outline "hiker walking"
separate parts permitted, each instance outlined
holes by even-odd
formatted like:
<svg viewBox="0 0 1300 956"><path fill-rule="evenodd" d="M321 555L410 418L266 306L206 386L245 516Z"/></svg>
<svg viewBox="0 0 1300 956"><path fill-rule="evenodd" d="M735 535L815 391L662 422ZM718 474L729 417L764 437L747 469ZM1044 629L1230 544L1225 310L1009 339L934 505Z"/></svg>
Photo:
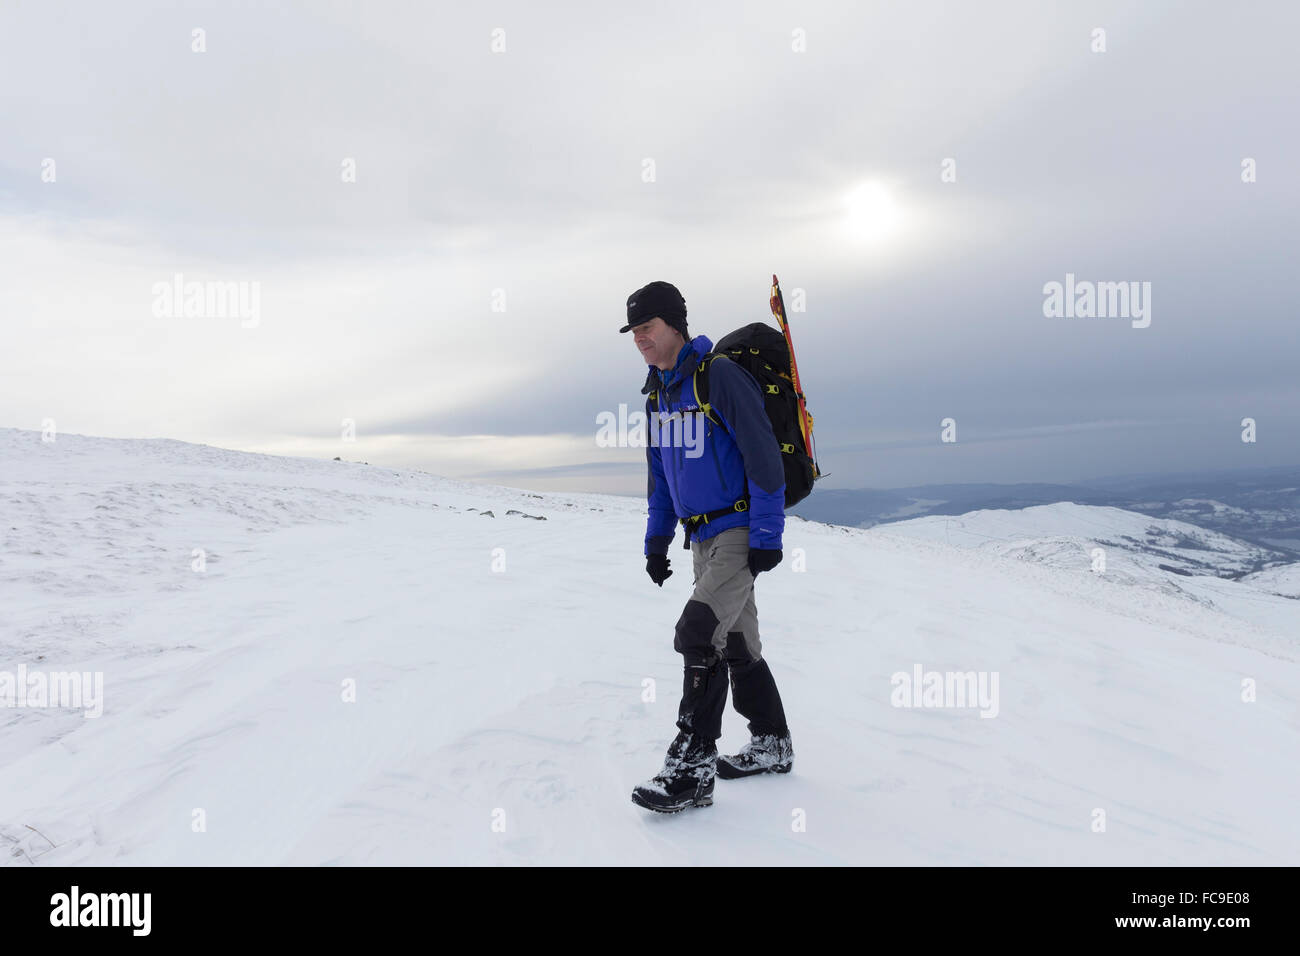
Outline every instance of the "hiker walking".
<svg viewBox="0 0 1300 956"><path fill-rule="evenodd" d="M689 336L684 298L671 283L656 281L633 293L627 300L627 322L619 332L633 331L636 347L650 368L642 392L647 395L648 524L644 545L647 573L659 587L672 573L667 555L680 520L693 561L694 588L675 627L674 649L683 655L684 677L677 729L660 773L633 790L632 801L650 810L669 812L711 804L715 774L725 779L790 770L794 753L779 693L761 649L754 593L755 577L781 562L786 483L782 455L756 378L724 355L710 355L713 343L705 336ZM736 755L718 756L717 745L729 681L736 710L747 719L752 740ZM707 399L700 401L696 371L707 362Z"/></svg>

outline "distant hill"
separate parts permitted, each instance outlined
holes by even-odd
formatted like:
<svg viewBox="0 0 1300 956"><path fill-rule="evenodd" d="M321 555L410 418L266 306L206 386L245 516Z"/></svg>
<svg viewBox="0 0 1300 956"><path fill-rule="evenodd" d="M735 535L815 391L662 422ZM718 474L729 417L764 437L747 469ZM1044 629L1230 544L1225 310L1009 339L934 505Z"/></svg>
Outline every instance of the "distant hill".
<svg viewBox="0 0 1300 956"><path fill-rule="evenodd" d="M819 489L790 511L808 519L863 528L930 515L959 515L978 510L1012 510L1062 502L1115 508L1185 522L1292 554L1300 560L1300 467L1168 476L1140 475L1102 479L1083 485L1036 483L1014 484L954 484L859 490Z"/></svg>

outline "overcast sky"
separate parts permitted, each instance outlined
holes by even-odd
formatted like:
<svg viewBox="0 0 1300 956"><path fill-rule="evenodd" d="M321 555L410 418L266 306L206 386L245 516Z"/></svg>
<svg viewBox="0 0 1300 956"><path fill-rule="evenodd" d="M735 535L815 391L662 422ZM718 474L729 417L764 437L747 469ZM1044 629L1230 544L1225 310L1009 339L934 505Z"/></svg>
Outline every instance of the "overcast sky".
<svg viewBox="0 0 1300 956"><path fill-rule="evenodd" d="M0 28L0 425L122 437L166 437L248 450L361 460L531 488L645 493L643 450L596 447L597 415L641 406L645 366L621 327L629 292L659 278L683 290L692 333L712 337L766 317L771 273L807 304L789 317L828 487L882 487L960 481L1072 481L1104 474L1300 463L1300 336L1296 329L1300 207L1300 6L1292 3L663 3L69 3L3 0ZM1127 317L1045 317L1043 287L1070 272L1079 280L1150 283L1150 326L1136 329ZM257 283L258 317L157 315L157 288L179 274L187 281ZM940 442L940 422L956 420L957 442ZM1257 442L1240 441L1245 417L1257 420Z"/></svg>

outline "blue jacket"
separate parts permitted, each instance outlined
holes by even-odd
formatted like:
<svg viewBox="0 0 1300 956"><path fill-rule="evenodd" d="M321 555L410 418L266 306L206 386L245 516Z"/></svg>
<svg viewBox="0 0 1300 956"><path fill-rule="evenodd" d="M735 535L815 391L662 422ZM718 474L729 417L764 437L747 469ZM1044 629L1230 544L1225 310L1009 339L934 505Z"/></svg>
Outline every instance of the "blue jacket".
<svg viewBox="0 0 1300 956"><path fill-rule="evenodd" d="M747 492L751 497L747 511L734 512L699 525L693 535L696 540L706 540L729 528L748 524L750 548L781 549L784 526L785 473L781 453L764 406L761 390L754 376L725 356L715 358L708 369L708 399L714 417L721 421L722 428L706 419L695 398L691 380L701 358L712 350L712 342L703 334L682 346L673 369L665 373L651 365L645 386L648 433L648 519L644 554L667 554L680 519L730 506ZM657 409L647 393L657 389Z"/></svg>

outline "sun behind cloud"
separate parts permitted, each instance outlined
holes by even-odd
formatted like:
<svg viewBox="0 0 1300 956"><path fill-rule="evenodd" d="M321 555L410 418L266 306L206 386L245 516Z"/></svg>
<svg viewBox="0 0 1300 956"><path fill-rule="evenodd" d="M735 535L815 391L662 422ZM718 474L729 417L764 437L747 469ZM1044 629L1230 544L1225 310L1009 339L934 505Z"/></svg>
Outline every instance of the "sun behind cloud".
<svg viewBox="0 0 1300 956"><path fill-rule="evenodd" d="M854 239L874 242L891 238L897 234L903 221L903 212L893 192L880 181L868 181L857 186L844 197L846 231Z"/></svg>

